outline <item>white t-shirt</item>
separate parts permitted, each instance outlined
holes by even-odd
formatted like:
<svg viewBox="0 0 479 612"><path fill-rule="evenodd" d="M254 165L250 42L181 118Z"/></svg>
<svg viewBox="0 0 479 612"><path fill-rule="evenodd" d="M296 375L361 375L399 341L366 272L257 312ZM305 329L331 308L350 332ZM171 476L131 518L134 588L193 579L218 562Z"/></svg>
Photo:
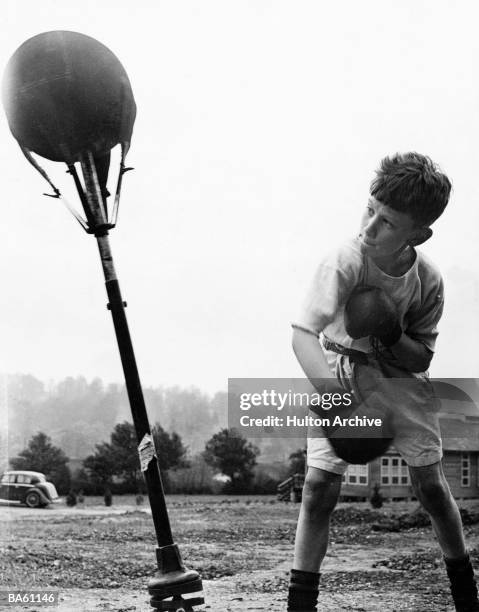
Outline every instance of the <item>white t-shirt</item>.
<svg viewBox="0 0 479 612"><path fill-rule="evenodd" d="M416 249L416 258L408 271L400 277L393 277L380 270L369 256L362 253L358 239L352 239L326 255L319 265L298 317L293 323L293 327L304 329L318 335L322 333L331 340L346 347L367 352L372 350L369 338L353 339L347 334L344 325L344 307L353 289L359 285L370 285L382 288L392 299L397 306L401 326L404 332L413 339L422 342L429 350L434 351L435 341L438 334L437 325L442 315L444 300L443 281L440 273L433 263Z"/></svg>

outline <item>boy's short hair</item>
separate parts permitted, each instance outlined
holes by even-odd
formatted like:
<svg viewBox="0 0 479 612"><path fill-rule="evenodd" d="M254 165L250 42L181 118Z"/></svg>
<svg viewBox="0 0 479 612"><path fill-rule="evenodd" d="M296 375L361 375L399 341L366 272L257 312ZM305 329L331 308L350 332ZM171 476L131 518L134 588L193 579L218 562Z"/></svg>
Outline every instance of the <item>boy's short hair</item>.
<svg viewBox="0 0 479 612"><path fill-rule="evenodd" d="M448 202L451 190L451 183L448 178L429 157L413 152L402 154L398 153L391 157L386 157L382 160L370 187L370 192L377 200L399 212L409 214L417 225L429 227L442 214Z"/></svg>

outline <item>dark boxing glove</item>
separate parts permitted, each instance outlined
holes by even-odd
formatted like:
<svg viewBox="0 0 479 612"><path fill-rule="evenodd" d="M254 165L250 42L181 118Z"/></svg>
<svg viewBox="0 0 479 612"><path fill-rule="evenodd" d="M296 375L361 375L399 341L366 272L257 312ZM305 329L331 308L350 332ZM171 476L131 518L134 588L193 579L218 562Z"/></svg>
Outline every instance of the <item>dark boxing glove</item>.
<svg viewBox="0 0 479 612"><path fill-rule="evenodd" d="M344 315L345 329L352 338L357 339L368 336L372 336L380 340L383 346L389 347L398 342L402 334L402 329L400 325L396 306L391 298L381 288L373 286L361 286L354 290L346 303Z"/></svg>
<svg viewBox="0 0 479 612"><path fill-rule="evenodd" d="M381 410L376 406L368 405L367 400L358 401L353 394L347 392L339 385L333 381L316 387L321 394L326 393L331 397L341 395L347 400L340 404L324 406L310 406L310 410L325 422L329 421L329 425L322 425L323 432L329 440L337 456L350 464L365 464L382 455L387 451L392 442L392 438L387 410ZM373 419L380 419L381 426L371 426Z"/></svg>

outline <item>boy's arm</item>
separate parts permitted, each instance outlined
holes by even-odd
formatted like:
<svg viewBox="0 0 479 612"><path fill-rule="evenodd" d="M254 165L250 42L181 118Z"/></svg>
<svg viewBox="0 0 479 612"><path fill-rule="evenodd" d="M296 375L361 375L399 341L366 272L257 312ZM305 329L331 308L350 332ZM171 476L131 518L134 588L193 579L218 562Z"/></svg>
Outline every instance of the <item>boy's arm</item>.
<svg viewBox="0 0 479 612"><path fill-rule="evenodd" d="M303 302L299 315L293 323L293 335L292 342L294 352L304 372L315 388L318 383L318 379L329 379L336 380L329 367L325 354L319 341L319 333L336 319L338 313L344 305L352 290L359 283L363 262L361 252L353 242L347 242L325 256L318 266L311 284Z"/></svg>
<svg viewBox="0 0 479 612"><path fill-rule="evenodd" d="M366 336L376 338L386 348L390 351L402 367L411 372L423 372L428 369L433 355L434 340L437 335L436 325L442 312L442 293L436 294L440 299L436 298L430 309L423 308L420 313L419 326L417 325L418 319L410 326L401 321L396 304L390 296L381 288L372 286L364 286L355 290L348 300L345 307L345 327L348 334L353 338L357 339Z"/></svg>
<svg viewBox="0 0 479 612"><path fill-rule="evenodd" d="M294 327L293 329L292 344L295 355L305 374L316 389L317 379L334 378L330 370L325 356L317 336L300 328Z"/></svg>
<svg viewBox="0 0 479 612"><path fill-rule="evenodd" d="M397 343L390 347L393 354L404 366L412 372L423 372L428 370L434 353L435 343L438 334L437 327L442 315L444 306L444 284L440 274L437 270L432 276L421 279L425 289L424 301L418 311L410 315L407 327Z"/></svg>
<svg viewBox="0 0 479 612"><path fill-rule="evenodd" d="M388 348L390 350L403 367L411 372L424 372L428 369L434 353L428 349L423 343L412 339L407 334L403 332L398 342Z"/></svg>

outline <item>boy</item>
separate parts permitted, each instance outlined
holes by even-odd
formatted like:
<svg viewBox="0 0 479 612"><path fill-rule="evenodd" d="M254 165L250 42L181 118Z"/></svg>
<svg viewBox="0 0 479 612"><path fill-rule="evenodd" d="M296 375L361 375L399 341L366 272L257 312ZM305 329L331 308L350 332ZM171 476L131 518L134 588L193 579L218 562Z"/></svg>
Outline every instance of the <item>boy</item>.
<svg viewBox="0 0 479 612"><path fill-rule="evenodd" d="M325 258L319 267L299 318L293 325L293 349L300 364L309 380L337 377L346 387L355 376L355 354L367 361L368 376L377 372L377 377L413 377L428 386L427 370L433 356L438 324L443 308L443 287L440 273L429 260L414 249L432 236L430 226L442 213L447 205L451 189L450 181L428 157L415 153L405 153L383 159L372 183L369 197L361 221L359 235ZM435 410L422 410L412 393L409 401L396 410L393 433L395 447L407 463L415 495L429 515L443 554L456 610L462 612L479 612L479 605L473 571L465 545L460 515L442 471L442 451L438 418ZM308 437L308 466L295 541L295 553L288 598L288 611L316 612L320 566L327 549L330 516L336 504L347 463L336 456L326 437ZM381 337L352 338L345 330L344 311L352 290L362 285L379 287L396 310L396 333ZM361 368L354 383L361 385Z"/></svg>

